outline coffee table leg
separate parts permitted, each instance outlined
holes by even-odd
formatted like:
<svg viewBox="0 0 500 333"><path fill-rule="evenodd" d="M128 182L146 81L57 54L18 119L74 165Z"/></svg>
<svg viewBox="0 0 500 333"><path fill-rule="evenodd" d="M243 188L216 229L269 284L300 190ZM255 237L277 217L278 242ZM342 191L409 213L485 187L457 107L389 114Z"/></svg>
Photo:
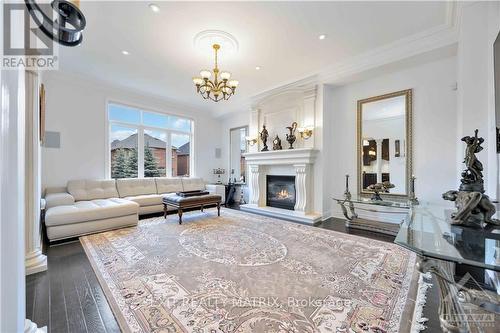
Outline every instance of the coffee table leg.
<svg viewBox="0 0 500 333"><path fill-rule="evenodd" d="M182 218L183 212L181 208L178 208L179 224L182 224Z"/></svg>
<svg viewBox="0 0 500 333"><path fill-rule="evenodd" d="M202 204L201 206L201 212L205 211L204 210L204 206Z"/></svg>
<svg viewBox="0 0 500 333"><path fill-rule="evenodd" d="M220 202L217 202L217 204L218 216L220 216Z"/></svg>
<svg viewBox="0 0 500 333"><path fill-rule="evenodd" d="M167 204L164 203L164 217L166 220L167 216Z"/></svg>

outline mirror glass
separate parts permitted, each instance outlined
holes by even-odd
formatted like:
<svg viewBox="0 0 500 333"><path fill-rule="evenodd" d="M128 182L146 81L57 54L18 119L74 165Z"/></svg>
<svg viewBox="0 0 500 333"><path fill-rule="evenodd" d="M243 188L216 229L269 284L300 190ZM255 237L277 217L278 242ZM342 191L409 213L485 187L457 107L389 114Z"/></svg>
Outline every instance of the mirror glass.
<svg viewBox="0 0 500 333"><path fill-rule="evenodd" d="M248 126L241 127L230 129L230 166L229 175L231 182L241 183L245 183L246 177L246 164L245 157L241 155L247 152L247 145L246 138L248 135Z"/></svg>
<svg viewBox="0 0 500 333"><path fill-rule="evenodd" d="M388 182L395 186L388 189L388 193L380 193L384 195L392 195L407 196L411 172L411 90L397 92L358 101L358 194L373 193L366 188L377 183Z"/></svg>

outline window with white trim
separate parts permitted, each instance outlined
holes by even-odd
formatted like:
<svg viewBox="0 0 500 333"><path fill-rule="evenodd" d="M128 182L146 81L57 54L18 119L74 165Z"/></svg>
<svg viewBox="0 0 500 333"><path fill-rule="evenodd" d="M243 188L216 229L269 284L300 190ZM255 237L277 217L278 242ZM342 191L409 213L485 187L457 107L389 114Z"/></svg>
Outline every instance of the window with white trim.
<svg viewBox="0 0 500 333"><path fill-rule="evenodd" d="M116 103L108 103L107 110L108 121L109 155L109 173L111 178L126 178L190 176L193 154L191 154L193 129L193 124L192 120L178 116L149 111Z"/></svg>

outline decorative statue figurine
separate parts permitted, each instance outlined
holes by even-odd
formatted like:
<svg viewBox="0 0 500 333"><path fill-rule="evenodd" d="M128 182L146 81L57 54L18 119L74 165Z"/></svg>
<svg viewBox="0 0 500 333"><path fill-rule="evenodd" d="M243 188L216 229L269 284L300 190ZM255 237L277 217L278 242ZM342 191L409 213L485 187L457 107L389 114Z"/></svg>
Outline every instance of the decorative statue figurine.
<svg viewBox="0 0 500 333"><path fill-rule="evenodd" d="M388 181L383 181L385 182L373 184L368 186L366 189L372 192L373 192L373 194L371 198L371 200L378 201L382 201L382 199L380 195L380 193L388 193L390 188L394 188L396 186Z"/></svg>
<svg viewBox="0 0 500 333"><path fill-rule="evenodd" d="M282 150L281 140L277 134L275 138L273 141L273 150Z"/></svg>
<svg viewBox="0 0 500 333"><path fill-rule="evenodd" d="M293 144L296 140L295 132L297 128L298 124L295 122L294 121L290 127L285 127L289 130L289 134L286 134L286 139L289 144L290 145L288 149L294 149Z"/></svg>
<svg viewBox="0 0 500 333"><path fill-rule="evenodd" d="M496 211L495 205L490 201L488 196L484 194L484 183L482 171L483 169L482 163L478 160L475 154L482 150L481 144L485 141L483 138L478 137L478 131L476 128L474 137L467 136L461 139L466 145L464 164L466 165L466 169L462 173L461 184L458 191L452 190L443 193L443 199L455 202L456 212L451 215L451 224L457 225L479 227L483 227L488 224L500 225L500 221L492 218Z"/></svg>
<svg viewBox="0 0 500 333"><path fill-rule="evenodd" d="M260 137L263 143L263 147L261 151L268 151L267 140L269 135L265 125L263 125L263 128L261 132L260 133Z"/></svg>
<svg viewBox="0 0 500 333"><path fill-rule="evenodd" d="M461 183L459 190L462 191L475 191L479 192L484 193L484 184L482 170L483 172L483 167L482 163L478 160L475 154L483 150L483 147L480 146L484 142L484 138L478 138L478 131L476 128L474 137L467 136L460 139L466 143L465 157L464 162L466 166L466 170L462 172L462 176Z"/></svg>

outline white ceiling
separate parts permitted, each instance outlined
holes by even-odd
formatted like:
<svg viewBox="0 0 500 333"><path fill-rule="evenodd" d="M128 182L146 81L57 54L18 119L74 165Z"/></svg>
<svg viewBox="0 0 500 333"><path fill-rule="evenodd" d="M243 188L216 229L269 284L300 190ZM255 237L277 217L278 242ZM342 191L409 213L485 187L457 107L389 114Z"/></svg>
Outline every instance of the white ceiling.
<svg viewBox="0 0 500 333"><path fill-rule="evenodd" d="M87 27L84 33L84 43L77 48L60 48L60 69L66 72L82 74L151 94L158 95L189 106L219 113L223 111L238 111L252 96L285 83L305 77L355 56L415 34L435 28L446 23L447 7L445 2L226 2L155 2L161 9L159 13L151 12L147 2L130 2L126 1L100 2L82 1L80 6L87 19ZM236 94L230 101L216 103L204 100L196 94L191 78L204 68L213 68L213 55L211 49L204 52L194 49L193 38L198 32L209 29L223 30L235 36L239 43L239 53L221 58L219 62L221 69L228 70L241 82ZM121 50L129 50L130 56L122 55ZM319 34L326 34L327 38L323 40L318 39ZM256 65L263 68L259 71L255 70Z"/></svg>

